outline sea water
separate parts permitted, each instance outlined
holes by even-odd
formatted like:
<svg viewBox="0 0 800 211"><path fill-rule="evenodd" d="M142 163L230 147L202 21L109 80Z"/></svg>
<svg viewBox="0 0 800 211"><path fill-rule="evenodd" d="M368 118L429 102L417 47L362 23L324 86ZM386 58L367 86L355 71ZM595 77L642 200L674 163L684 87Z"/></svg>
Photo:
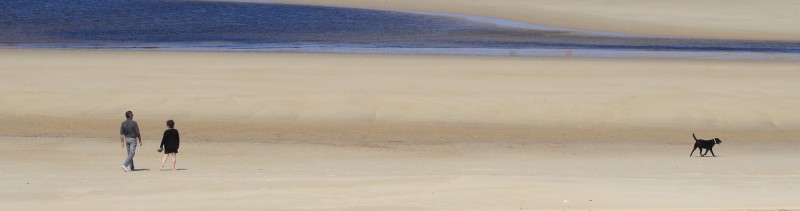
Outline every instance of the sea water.
<svg viewBox="0 0 800 211"><path fill-rule="evenodd" d="M449 14L374 10L300 5L190 1L124 0L2 0L0 4L0 48L78 48L218 51L305 52L340 53L477 55L510 56L544 56L733 59L761 59L800 60L800 42L787 42L744 40L681 39L635 36L538 26L483 17Z"/></svg>

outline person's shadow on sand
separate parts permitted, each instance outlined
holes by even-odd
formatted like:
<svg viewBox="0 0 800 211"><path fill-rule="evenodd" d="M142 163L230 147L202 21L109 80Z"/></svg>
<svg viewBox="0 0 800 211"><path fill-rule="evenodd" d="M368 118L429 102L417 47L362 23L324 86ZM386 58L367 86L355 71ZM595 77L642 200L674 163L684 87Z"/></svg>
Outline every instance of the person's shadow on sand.
<svg viewBox="0 0 800 211"><path fill-rule="evenodd" d="M150 169L133 169L130 171L150 171Z"/></svg>
<svg viewBox="0 0 800 211"><path fill-rule="evenodd" d="M184 168L179 168L174 171L185 171L189 169ZM172 171L172 169L168 169L164 168L166 169L160 170L163 171Z"/></svg>

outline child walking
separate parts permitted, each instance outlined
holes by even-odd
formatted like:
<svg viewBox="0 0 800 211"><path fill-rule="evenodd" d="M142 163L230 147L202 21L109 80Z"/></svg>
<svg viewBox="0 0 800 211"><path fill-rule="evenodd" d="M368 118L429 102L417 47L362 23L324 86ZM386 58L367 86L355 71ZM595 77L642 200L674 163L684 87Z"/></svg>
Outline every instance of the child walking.
<svg viewBox="0 0 800 211"><path fill-rule="evenodd" d="M180 139L178 131L174 127L174 121L169 119L166 123L169 128L164 132L162 140L160 146L161 149L163 149L164 155L160 169L160 170L164 171L164 166L169 156L172 155L173 159L172 160L172 165L173 163L172 170L175 171L176 169L176 163L178 150L180 143Z"/></svg>

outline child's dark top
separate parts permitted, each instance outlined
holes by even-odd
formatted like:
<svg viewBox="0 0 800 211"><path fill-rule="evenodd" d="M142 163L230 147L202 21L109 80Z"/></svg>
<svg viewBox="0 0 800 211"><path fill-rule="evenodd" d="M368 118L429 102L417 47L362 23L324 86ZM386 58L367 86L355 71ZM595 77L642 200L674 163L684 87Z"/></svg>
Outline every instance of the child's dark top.
<svg viewBox="0 0 800 211"><path fill-rule="evenodd" d="M160 147L166 149L172 149L176 150L179 148L180 140L179 134L177 130L175 129L167 129L164 133L161 143Z"/></svg>

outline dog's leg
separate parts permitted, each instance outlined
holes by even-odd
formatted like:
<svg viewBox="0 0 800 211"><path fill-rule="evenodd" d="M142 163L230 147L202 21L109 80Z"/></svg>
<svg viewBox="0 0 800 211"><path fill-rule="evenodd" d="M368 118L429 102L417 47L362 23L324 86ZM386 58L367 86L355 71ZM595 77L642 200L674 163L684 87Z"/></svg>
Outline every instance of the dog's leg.
<svg viewBox="0 0 800 211"><path fill-rule="evenodd" d="M702 152L703 148L701 146L700 151L701 157L703 157L708 153L708 149L707 148L705 153Z"/></svg>
<svg viewBox="0 0 800 211"><path fill-rule="evenodd" d="M691 152L690 155L691 158L693 153L693 152L699 147L695 146Z"/></svg>
<svg viewBox="0 0 800 211"><path fill-rule="evenodd" d="M716 156L713 151L713 149L707 149L707 153L709 151L711 151L713 157L717 157Z"/></svg>

